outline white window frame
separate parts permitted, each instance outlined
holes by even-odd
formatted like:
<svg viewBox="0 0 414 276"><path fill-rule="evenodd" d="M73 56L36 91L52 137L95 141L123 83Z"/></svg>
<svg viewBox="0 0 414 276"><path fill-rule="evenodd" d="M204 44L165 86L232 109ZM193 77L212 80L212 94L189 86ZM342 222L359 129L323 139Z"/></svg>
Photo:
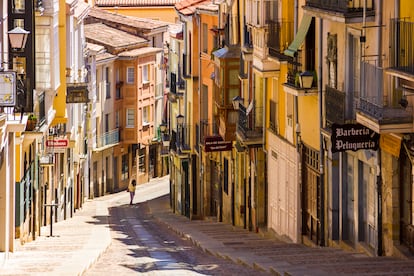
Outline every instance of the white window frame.
<svg viewBox="0 0 414 276"><path fill-rule="evenodd" d="M142 124L143 126L147 126L151 123L149 123L149 119L150 107L148 106L144 106L142 109Z"/></svg>
<svg viewBox="0 0 414 276"><path fill-rule="evenodd" d="M148 64L146 64L142 66L142 80L143 84L146 84L150 82L150 69L149 71L150 65Z"/></svg>
<svg viewBox="0 0 414 276"><path fill-rule="evenodd" d="M135 109L129 108L127 109L126 110L126 128L134 128L135 126Z"/></svg>
<svg viewBox="0 0 414 276"><path fill-rule="evenodd" d="M133 84L135 81L135 68L133 67L127 67L126 70L127 70L126 75L126 83L131 84Z"/></svg>

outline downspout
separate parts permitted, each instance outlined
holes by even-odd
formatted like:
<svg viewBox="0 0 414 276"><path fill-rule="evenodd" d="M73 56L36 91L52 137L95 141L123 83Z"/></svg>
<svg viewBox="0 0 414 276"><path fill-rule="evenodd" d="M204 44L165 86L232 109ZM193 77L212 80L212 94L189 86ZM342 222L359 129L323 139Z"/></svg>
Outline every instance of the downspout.
<svg viewBox="0 0 414 276"><path fill-rule="evenodd" d="M382 222L383 224L382 215L382 173L381 150L379 147L377 158L377 165L379 170L377 173L377 184L378 204L377 208L378 216L378 236L377 255L382 257L383 253L383 235ZM377 29L377 37L378 41L377 45L378 49L377 49L379 57L378 62L378 67L381 68L382 66L382 7L382 0L378 0L376 4L377 4L376 15L377 13L377 25L379 26ZM399 10L399 1L397 0L395 4L396 10L400 11ZM366 5L366 0L364 2Z"/></svg>
<svg viewBox="0 0 414 276"><path fill-rule="evenodd" d="M204 96L200 89L202 86L202 69L201 58L198 58L199 68L199 76L200 76L198 81L199 83L198 87L199 101L198 116L199 120L199 124L198 133L199 141L196 141L200 144L198 146L199 168L200 173L197 185L198 184L200 189L199 190L200 192L195 196L199 196L199 200L197 200L198 204L200 207L197 211L197 215L201 215L204 213L203 210L203 184L202 186L203 180L203 172L204 170L202 162L202 151L200 143L201 139L201 119L202 121L201 115L202 101L201 97ZM201 42L201 36L199 33L198 38L199 51L198 56L201 57L202 51L200 47L202 45ZM199 29L203 29L201 27L201 17L198 11L196 14L197 15L196 19L199 26Z"/></svg>
<svg viewBox="0 0 414 276"><path fill-rule="evenodd" d="M325 154L324 149L324 138L321 131L324 125L323 120L323 95L322 68L323 60L322 56L323 52L322 48L323 42L322 33L323 35L323 20L324 19L320 18L319 27L319 41L318 54L319 58L318 71L318 79L319 101L319 111L320 121L319 119L320 127L320 186L320 199L321 207L320 214L321 234L321 238L320 245L325 247L325 193L324 195L325 190L324 177L325 179L324 170L324 164L325 160L324 155Z"/></svg>
<svg viewBox="0 0 414 276"><path fill-rule="evenodd" d="M301 157L299 141L300 131L300 127L298 115L298 96L293 96L294 98L294 105L295 127L296 136L297 154L297 189L298 193L301 193L302 180L301 177ZM296 218L298 223L297 232L296 234L297 240L295 241L299 241L299 237L301 236L302 222L301 215L300 209L301 211L301 199L302 198L298 197L297 206L298 213ZM295 36L297 32L298 22L298 0L294 0L294 34Z"/></svg>
<svg viewBox="0 0 414 276"><path fill-rule="evenodd" d="M267 82L265 78L263 85L263 91L266 93L263 93L263 113L262 117L263 123L262 121L263 129L263 141L262 148L264 155L263 157L265 162L264 163L263 173L264 173L263 183L264 189L264 219L265 219L264 224L267 225L268 209L268 200L267 196L268 192L268 188L267 165L267 159L266 138L266 128L267 130L266 121L267 123L266 116L266 109L267 101L266 103L267 86ZM256 167L257 168L257 164ZM257 173L257 169L256 170Z"/></svg>

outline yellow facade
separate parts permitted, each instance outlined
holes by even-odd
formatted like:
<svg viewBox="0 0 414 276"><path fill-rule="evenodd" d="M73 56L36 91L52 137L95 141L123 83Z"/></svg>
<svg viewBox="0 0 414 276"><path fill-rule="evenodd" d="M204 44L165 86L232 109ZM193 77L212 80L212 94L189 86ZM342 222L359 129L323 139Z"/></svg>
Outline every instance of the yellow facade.
<svg viewBox="0 0 414 276"><path fill-rule="evenodd" d="M302 141L311 147L315 149L319 149L320 145L320 134L319 121L320 117L319 115L318 96L307 96L303 97L299 97L298 101L299 119Z"/></svg>
<svg viewBox="0 0 414 276"><path fill-rule="evenodd" d="M400 0L400 18L410 18L412 19L414 12L414 2L409 0Z"/></svg>
<svg viewBox="0 0 414 276"><path fill-rule="evenodd" d="M67 43L66 38L66 9L61 8L59 11L59 28L58 26L59 34L59 49L60 47L59 55L60 75L59 73L60 81L60 85L57 91L56 97L54 97L53 104L53 108L56 112L54 120L52 123L52 126L56 124L62 123L66 123L67 119L66 114L66 61ZM60 0L59 3L60 7L65 7L67 3L63 0Z"/></svg>

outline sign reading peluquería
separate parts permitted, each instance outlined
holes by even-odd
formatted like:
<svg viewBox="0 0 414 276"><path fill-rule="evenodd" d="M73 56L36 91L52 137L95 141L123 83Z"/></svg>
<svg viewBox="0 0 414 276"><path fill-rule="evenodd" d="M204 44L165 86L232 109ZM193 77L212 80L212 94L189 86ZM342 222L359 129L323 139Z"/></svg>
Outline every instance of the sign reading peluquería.
<svg viewBox="0 0 414 276"><path fill-rule="evenodd" d="M358 124L345 124L341 125L337 124L332 124L332 133L331 137L332 147L332 152L340 152L349 150L354 151L364 149L377 150L379 145L379 134L368 128L362 125Z"/></svg>

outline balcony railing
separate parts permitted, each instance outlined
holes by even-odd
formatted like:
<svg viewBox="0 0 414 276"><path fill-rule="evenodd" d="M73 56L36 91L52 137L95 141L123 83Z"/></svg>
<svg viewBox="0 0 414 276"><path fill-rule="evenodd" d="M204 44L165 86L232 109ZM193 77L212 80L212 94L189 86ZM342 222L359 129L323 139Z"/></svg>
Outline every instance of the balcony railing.
<svg viewBox="0 0 414 276"><path fill-rule="evenodd" d="M177 153L185 153L190 151L189 140L190 128L188 125L184 124L185 125L179 126L177 128L176 145Z"/></svg>
<svg viewBox="0 0 414 276"><path fill-rule="evenodd" d="M114 130L107 132L103 135L99 137L98 142L98 147L102 147L115 144L119 142L119 129L114 129Z"/></svg>
<svg viewBox="0 0 414 276"><path fill-rule="evenodd" d="M249 49L251 51L253 47L253 43L251 35L251 33L248 28L247 25L244 25L244 40L243 45L246 50Z"/></svg>
<svg viewBox="0 0 414 276"><path fill-rule="evenodd" d="M250 113L247 112L247 108L240 104L239 109L239 115L237 127L237 131L240 135L241 133L242 138L247 140L250 139L255 139L262 138L263 136L263 125L256 125L255 122L255 118L256 112L260 112L261 108L257 108L253 109Z"/></svg>
<svg viewBox="0 0 414 276"><path fill-rule="evenodd" d="M268 41L269 53L271 56L279 58L284 57L283 52L287 46L293 39L293 22L279 21L268 21Z"/></svg>
<svg viewBox="0 0 414 276"><path fill-rule="evenodd" d="M390 39L391 43L390 52L390 64L393 69L411 74L414 74L414 46L412 42L412 35L414 31L414 22L409 22L402 19L392 19L391 22Z"/></svg>
<svg viewBox="0 0 414 276"><path fill-rule="evenodd" d="M364 1L356 0L306 0L306 7L312 7L329 11L342 13L345 15L350 16L354 13L360 13L354 15L362 17L362 13L364 8ZM365 6L367 12L374 11L373 0L367 0L366 3L366 8Z"/></svg>
<svg viewBox="0 0 414 276"><path fill-rule="evenodd" d="M356 102L356 110L373 118L381 124L402 123L412 122L412 116L408 108L403 109L399 104L401 97L400 93L398 91L392 92L387 95L384 93L383 86L384 88L383 82L384 74L383 69L371 64L362 61L361 66L361 82L363 85L360 95L355 98Z"/></svg>

